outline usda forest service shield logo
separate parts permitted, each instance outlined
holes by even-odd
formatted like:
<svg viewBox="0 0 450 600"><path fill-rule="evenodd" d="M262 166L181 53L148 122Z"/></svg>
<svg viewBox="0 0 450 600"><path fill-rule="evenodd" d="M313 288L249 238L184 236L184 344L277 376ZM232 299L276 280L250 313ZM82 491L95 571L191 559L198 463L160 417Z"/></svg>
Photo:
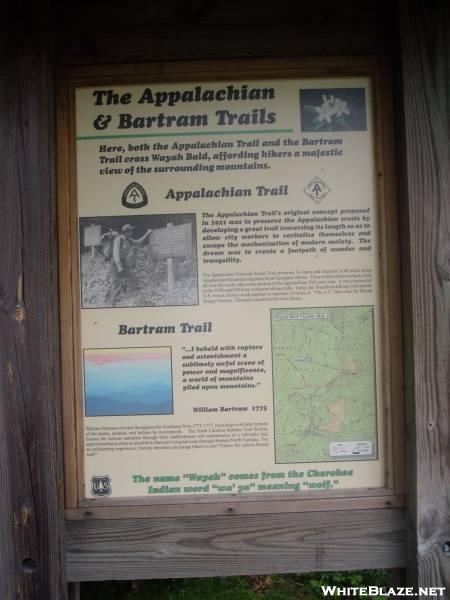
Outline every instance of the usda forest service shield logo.
<svg viewBox="0 0 450 600"><path fill-rule="evenodd" d="M141 185L136 182L131 182L125 189L122 195L122 205L127 208L136 209L144 207L148 204L148 199L147 194L145 190Z"/></svg>
<svg viewBox="0 0 450 600"><path fill-rule="evenodd" d="M325 196L332 190L319 176L315 176L308 184L304 189L305 194L307 194L312 200L318 204L322 201Z"/></svg>
<svg viewBox="0 0 450 600"><path fill-rule="evenodd" d="M101 497L111 495L112 491L111 482L111 478L107 474L103 476L93 476L91 480L91 491L93 496Z"/></svg>

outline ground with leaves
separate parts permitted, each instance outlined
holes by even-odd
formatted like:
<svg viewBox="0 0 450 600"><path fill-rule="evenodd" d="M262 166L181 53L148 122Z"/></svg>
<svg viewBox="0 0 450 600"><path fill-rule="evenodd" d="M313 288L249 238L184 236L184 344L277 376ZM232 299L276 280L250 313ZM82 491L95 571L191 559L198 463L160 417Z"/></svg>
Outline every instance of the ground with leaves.
<svg viewBox="0 0 450 600"><path fill-rule="evenodd" d="M173 264L175 279L174 291L169 295L167 276L167 261L152 259L147 246L136 248L134 271L138 282L137 290L124 289L117 301L116 307L173 306L198 304L198 293L196 256L173 259ZM106 259L100 251L96 250L93 258L90 252L83 253L81 257L82 291L82 308L103 308L112 306L111 291L111 261Z"/></svg>

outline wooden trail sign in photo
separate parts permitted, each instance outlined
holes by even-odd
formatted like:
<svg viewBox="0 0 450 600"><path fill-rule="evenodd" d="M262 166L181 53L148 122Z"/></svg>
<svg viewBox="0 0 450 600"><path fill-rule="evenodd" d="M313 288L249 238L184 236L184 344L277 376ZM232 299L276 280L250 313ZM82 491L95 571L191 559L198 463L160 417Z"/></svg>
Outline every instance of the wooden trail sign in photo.
<svg viewBox="0 0 450 600"><path fill-rule="evenodd" d="M153 231L150 238L150 251L155 258L162 259L189 256L192 254L192 228L190 224L174 225L169 223L165 229L158 229Z"/></svg>
<svg viewBox="0 0 450 600"><path fill-rule="evenodd" d="M93 247L101 245L101 227L98 225L91 225L84 229L84 246L89 247Z"/></svg>
<svg viewBox="0 0 450 600"><path fill-rule="evenodd" d="M166 229L160 229L153 232L150 241L150 251L155 258L162 259L166 259L167 269L167 277L168 293L172 296L175 286L175 276L173 262L173 258L178 257L184 257L192 254L192 224L187 224L175 226L171 223L168 223Z"/></svg>

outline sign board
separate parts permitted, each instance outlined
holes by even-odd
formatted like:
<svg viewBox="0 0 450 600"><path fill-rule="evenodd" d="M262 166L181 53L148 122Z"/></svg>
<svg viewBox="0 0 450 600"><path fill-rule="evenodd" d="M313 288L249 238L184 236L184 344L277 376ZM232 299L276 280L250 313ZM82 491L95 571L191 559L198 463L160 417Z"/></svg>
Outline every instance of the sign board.
<svg viewBox="0 0 450 600"><path fill-rule="evenodd" d="M299 73L211 81L204 79L156 82L135 77L109 83L92 76L73 85L69 112L73 119L73 147L76 154L75 188L70 193L73 238L95 224L111 236L110 253L91 257L80 244L72 282L75 323L72 365L76 387L72 396L78 437L76 456L77 483L69 491L78 503L138 500L158 503L169 497L192 502L196 498L304 498L311 492L328 498L356 489L368 496L393 494L393 391L397 375L389 346L398 318L389 264L396 261L389 220L394 206L387 206L386 148L380 134L381 111L386 109L374 72L358 68L342 74Z"/></svg>
<svg viewBox="0 0 450 600"><path fill-rule="evenodd" d="M84 246L87 247L97 246L101 244L101 226L93 224L84 228Z"/></svg>
<svg viewBox="0 0 450 600"><path fill-rule="evenodd" d="M184 257L192 254L192 227L191 223L181 224L183 225L173 226L169 223L167 227L163 229L158 229L152 232L149 243L151 253L156 257L162 259L167 258Z"/></svg>

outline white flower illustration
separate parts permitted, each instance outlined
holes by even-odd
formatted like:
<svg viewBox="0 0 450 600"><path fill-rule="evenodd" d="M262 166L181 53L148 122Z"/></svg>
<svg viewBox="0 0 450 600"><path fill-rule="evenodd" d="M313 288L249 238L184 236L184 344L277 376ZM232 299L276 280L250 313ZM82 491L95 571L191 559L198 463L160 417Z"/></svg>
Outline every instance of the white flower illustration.
<svg viewBox="0 0 450 600"><path fill-rule="evenodd" d="M335 99L334 107L336 114L337 117L339 117L343 115L343 114L350 115L350 111L348 107L347 102L338 98Z"/></svg>
<svg viewBox="0 0 450 600"><path fill-rule="evenodd" d="M346 101L336 97L336 99L333 94L328 98L324 93L322 96L323 103L318 107L313 107L317 114L316 119L319 123L325 120L328 124L332 124L333 117L341 117L344 115L349 115L351 114Z"/></svg>
<svg viewBox="0 0 450 600"><path fill-rule="evenodd" d="M334 114L334 109L332 105L334 98L332 95L329 100L328 100L325 94L322 96L323 102L320 107L314 107L317 113L317 120L320 122L325 121L330 124L332 122L331 118Z"/></svg>

